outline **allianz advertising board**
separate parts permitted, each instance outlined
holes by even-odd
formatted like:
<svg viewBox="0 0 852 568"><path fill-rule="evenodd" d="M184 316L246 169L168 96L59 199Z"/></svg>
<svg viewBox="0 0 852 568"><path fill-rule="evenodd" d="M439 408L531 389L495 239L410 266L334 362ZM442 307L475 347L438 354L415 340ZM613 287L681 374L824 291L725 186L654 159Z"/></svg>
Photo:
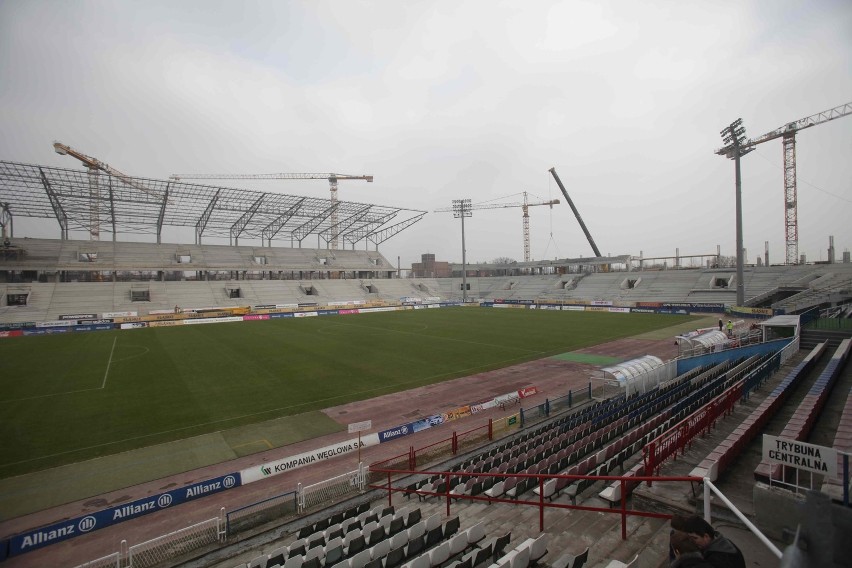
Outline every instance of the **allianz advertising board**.
<svg viewBox="0 0 852 568"><path fill-rule="evenodd" d="M84 516L71 519L36 529L9 538L9 556L15 556L58 542L78 536L182 503L212 494L237 487L241 484L239 472L207 480L188 486L120 505Z"/></svg>

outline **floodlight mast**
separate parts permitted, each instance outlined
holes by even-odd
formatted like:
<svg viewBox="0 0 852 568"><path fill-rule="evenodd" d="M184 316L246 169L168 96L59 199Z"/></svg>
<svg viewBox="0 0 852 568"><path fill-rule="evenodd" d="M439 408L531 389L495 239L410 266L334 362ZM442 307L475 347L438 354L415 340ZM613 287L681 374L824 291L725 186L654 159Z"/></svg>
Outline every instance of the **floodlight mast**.
<svg viewBox="0 0 852 568"><path fill-rule="evenodd" d="M472 217L471 200L469 199L452 200L452 209L455 218L461 218L462 238L462 278L463 276L462 289L463 303L466 303L467 298L466 265L466 248L465 244L464 217Z"/></svg>
<svg viewBox="0 0 852 568"><path fill-rule="evenodd" d="M755 149L744 145L745 141L745 129L742 125L742 118L739 118L719 132L729 151L726 155L735 161L736 223L736 271L737 275L736 298L737 306L744 306L744 264L741 183L741 173L740 158Z"/></svg>

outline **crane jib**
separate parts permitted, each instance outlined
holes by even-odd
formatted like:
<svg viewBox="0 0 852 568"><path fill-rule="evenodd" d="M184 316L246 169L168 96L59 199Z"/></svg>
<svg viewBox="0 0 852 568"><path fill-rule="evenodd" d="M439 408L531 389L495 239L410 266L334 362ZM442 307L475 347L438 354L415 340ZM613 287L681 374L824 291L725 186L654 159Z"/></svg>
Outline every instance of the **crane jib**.
<svg viewBox="0 0 852 568"><path fill-rule="evenodd" d="M549 170L566 199L583 231L588 241L597 258L602 256L589 231L582 219L579 212L567 192L556 172L554 167Z"/></svg>

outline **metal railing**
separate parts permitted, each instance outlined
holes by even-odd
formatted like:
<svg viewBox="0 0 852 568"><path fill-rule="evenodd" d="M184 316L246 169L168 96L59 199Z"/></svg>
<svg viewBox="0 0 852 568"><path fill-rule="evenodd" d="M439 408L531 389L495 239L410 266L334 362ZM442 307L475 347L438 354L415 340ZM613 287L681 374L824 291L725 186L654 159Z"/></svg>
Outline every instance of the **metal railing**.
<svg viewBox="0 0 852 568"><path fill-rule="evenodd" d="M299 485L297 491L298 513L302 514L308 510L315 508L328 502L338 501L353 493L362 492L366 484L366 471L362 462L357 469L308 486Z"/></svg>
<svg viewBox="0 0 852 568"><path fill-rule="evenodd" d="M739 520L745 524L748 528L777 558L781 559L783 554L741 511L714 485L710 479L705 477L703 480L704 486L703 505L704 517L707 522L712 524L711 519L711 498L714 493L736 516Z"/></svg>
<svg viewBox="0 0 852 568"><path fill-rule="evenodd" d="M814 319L807 323L806 328L816 330L841 331L852 330L852 319L846 318L832 317L834 318L820 318Z"/></svg>
<svg viewBox="0 0 852 568"><path fill-rule="evenodd" d="M393 505L393 493L414 494L427 498L433 496L446 500L446 516L451 516L452 506L456 500L472 502L501 503L537 507L539 511L539 531L545 531L544 513L546 509L565 509L617 514L621 516L622 539L627 540L627 518L631 516L670 519L672 515L668 514L628 509L626 505L626 499L630 492L626 489L627 484L634 486L644 481L663 482L701 482L703 478L688 476L671 477L661 476L623 476L564 474L487 473L477 472L417 471L405 471L409 475L418 475L444 476L443 493L398 486L394 487L390 479L391 470L372 470L387 475L388 484L370 484L369 489L387 490L389 506ZM572 482L581 480L619 482L621 487L619 506L607 508L549 502L545 501L545 482L562 478ZM450 481L451 477L472 477L481 478L494 478L500 480L511 478L533 479L538 489L536 499L530 501L504 497L491 497L485 494L473 495L451 493Z"/></svg>
<svg viewBox="0 0 852 568"><path fill-rule="evenodd" d="M121 568L121 556L119 552L114 553L79 565L75 568Z"/></svg>
<svg viewBox="0 0 852 568"><path fill-rule="evenodd" d="M297 491L292 491L269 498L259 502L253 503L226 513L226 532L228 536L260 526L273 521L295 515L297 511Z"/></svg>
<svg viewBox="0 0 852 568"><path fill-rule="evenodd" d="M151 567L208 545L216 543L224 539L224 534L221 517L216 517L133 546L129 547L127 556L128 560L127 568L142 568Z"/></svg>

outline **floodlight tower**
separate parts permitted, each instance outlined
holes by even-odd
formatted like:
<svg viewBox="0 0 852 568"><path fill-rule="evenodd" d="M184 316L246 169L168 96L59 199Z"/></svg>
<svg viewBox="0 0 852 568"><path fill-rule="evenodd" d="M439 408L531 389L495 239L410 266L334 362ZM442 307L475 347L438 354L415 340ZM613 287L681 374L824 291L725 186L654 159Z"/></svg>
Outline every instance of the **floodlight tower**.
<svg viewBox="0 0 852 568"><path fill-rule="evenodd" d="M753 147L744 147L745 137L745 129L742 125L742 118L739 118L720 132L728 151L726 155L735 161L736 211L736 252L737 274L736 301L738 306L742 306L744 302L744 279L743 270L744 264L742 214L741 179L741 173L740 158L754 149Z"/></svg>
<svg viewBox="0 0 852 568"><path fill-rule="evenodd" d="M465 217L472 217L471 200L469 199L458 199L452 201L453 216L461 219L462 239L462 272L463 278L462 287L463 303L466 303L467 290L466 279L466 250L465 243L464 220Z"/></svg>

